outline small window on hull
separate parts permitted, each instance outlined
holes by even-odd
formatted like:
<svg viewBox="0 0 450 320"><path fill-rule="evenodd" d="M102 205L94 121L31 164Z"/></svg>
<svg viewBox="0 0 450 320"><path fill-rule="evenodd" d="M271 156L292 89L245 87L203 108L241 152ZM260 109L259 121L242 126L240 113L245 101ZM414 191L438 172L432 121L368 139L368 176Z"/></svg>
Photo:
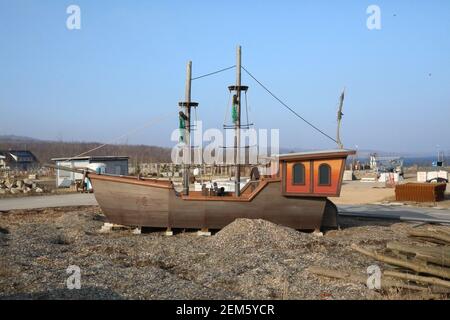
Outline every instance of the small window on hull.
<svg viewBox="0 0 450 320"><path fill-rule="evenodd" d="M293 166L293 184L296 185L304 185L305 183L305 167L303 164L299 163Z"/></svg>
<svg viewBox="0 0 450 320"><path fill-rule="evenodd" d="M319 185L330 185L331 183L331 167L327 164L321 164L319 167Z"/></svg>

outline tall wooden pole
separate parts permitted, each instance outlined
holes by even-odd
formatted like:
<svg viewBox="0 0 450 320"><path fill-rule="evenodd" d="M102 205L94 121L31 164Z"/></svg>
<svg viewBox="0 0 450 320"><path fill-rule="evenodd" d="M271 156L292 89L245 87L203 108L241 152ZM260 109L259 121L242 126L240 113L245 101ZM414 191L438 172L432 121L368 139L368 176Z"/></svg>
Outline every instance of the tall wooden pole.
<svg viewBox="0 0 450 320"><path fill-rule="evenodd" d="M191 131L191 90L192 68L192 61L188 61L187 66L186 78L185 91L185 114L187 118L186 120L185 139L185 144L186 146L185 151L188 155L183 154L185 162L189 158L189 163L184 162L183 179L183 194L188 195L189 193L189 166L191 158L190 129Z"/></svg>
<svg viewBox="0 0 450 320"><path fill-rule="evenodd" d="M235 143L235 154L236 160L235 165L236 163L235 171L236 169L235 176L235 192L236 196L240 196L240 137L241 115L241 46L237 46L236 59L236 74L237 112L236 130Z"/></svg>
<svg viewBox="0 0 450 320"><path fill-rule="evenodd" d="M337 141L338 147L339 149L343 149L343 145L340 138L340 132L341 122L343 114L342 111L344 99L345 91L345 87L340 97L340 101L337 116Z"/></svg>

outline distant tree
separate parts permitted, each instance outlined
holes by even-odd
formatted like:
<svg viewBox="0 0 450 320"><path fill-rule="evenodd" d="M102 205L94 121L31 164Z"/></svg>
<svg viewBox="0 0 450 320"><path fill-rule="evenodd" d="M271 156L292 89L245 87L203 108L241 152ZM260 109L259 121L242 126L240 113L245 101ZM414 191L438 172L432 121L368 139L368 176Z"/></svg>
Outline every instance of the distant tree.
<svg viewBox="0 0 450 320"><path fill-rule="evenodd" d="M30 139L28 140L24 138L17 139L13 137L4 137L0 136L0 150L23 149L33 152L41 163L49 163L52 158L63 157L73 157L101 145L100 143L92 142L73 142L51 141L45 141ZM171 152L170 148L164 148L155 146L139 145L115 144L117 145L107 145L86 155L95 156L126 156L130 157L130 163L167 162L171 162Z"/></svg>

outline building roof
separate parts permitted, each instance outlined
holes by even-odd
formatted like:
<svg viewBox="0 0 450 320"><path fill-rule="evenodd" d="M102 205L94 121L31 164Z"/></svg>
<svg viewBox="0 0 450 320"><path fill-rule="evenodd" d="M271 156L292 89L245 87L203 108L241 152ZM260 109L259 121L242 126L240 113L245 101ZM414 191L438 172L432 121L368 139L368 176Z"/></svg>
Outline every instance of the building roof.
<svg viewBox="0 0 450 320"><path fill-rule="evenodd" d="M127 160L130 158L127 156L84 156L82 157L67 157L53 158L50 160L55 161L84 161L82 160L89 161L104 161L123 160Z"/></svg>
<svg viewBox="0 0 450 320"><path fill-rule="evenodd" d="M0 155L3 155L5 159L8 158L17 162L32 162L37 161L37 159L34 154L30 151L26 150L2 150L1 152L0 150Z"/></svg>
<svg viewBox="0 0 450 320"><path fill-rule="evenodd" d="M278 159L281 160L314 159L340 158L345 157L349 155L355 154L357 152L355 150L341 149L332 149L330 150L326 150L312 151L292 153L285 154L281 154L277 155Z"/></svg>

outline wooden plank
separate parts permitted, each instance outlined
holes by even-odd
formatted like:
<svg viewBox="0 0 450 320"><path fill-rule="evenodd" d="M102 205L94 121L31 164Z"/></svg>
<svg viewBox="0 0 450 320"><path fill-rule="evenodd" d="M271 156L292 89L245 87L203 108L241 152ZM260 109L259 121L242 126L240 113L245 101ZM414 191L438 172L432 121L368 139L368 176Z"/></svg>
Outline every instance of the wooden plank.
<svg viewBox="0 0 450 320"><path fill-rule="evenodd" d="M418 237L437 240L441 243L445 243L450 245L450 235L449 235L444 232L440 232L436 230L423 230L413 229L408 231L408 235L412 237Z"/></svg>
<svg viewBox="0 0 450 320"><path fill-rule="evenodd" d="M405 273L386 270L388 271L384 271L384 275L388 276L416 282L435 285L443 287L448 288L450 289L450 281L448 281L433 277L427 277L421 276Z"/></svg>
<svg viewBox="0 0 450 320"><path fill-rule="evenodd" d="M450 248L446 246L428 247L421 247L408 245L397 242L387 242L387 248L391 250L403 252L414 255L418 259L424 260L436 264L443 266L450 266Z"/></svg>
<svg viewBox="0 0 450 320"><path fill-rule="evenodd" d="M308 268L308 271L314 274L331 278L339 279L363 284L367 285L367 276L357 274L353 272L342 271L330 269L325 268L316 266L311 266L313 267ZM392 287L401 288L420 291L424 291L429 290L425 287L418 286L402 283L404 282L389 280L383 278L380 284L382 289L387 289Z"/></svg>
<svg viewBox="0 0 450 320"><path fill-rule="evenodd" d="M355 244L351 244L351 248L363 254L371 257L379 261L394 265L399 266L410 269L419 273L423 273L432 275L448 279L450 279L450 269L446 268L438 267L423 265L415 263L409 261L405 261L395 258L373 252L369 250L361 248Z"/></svg>

